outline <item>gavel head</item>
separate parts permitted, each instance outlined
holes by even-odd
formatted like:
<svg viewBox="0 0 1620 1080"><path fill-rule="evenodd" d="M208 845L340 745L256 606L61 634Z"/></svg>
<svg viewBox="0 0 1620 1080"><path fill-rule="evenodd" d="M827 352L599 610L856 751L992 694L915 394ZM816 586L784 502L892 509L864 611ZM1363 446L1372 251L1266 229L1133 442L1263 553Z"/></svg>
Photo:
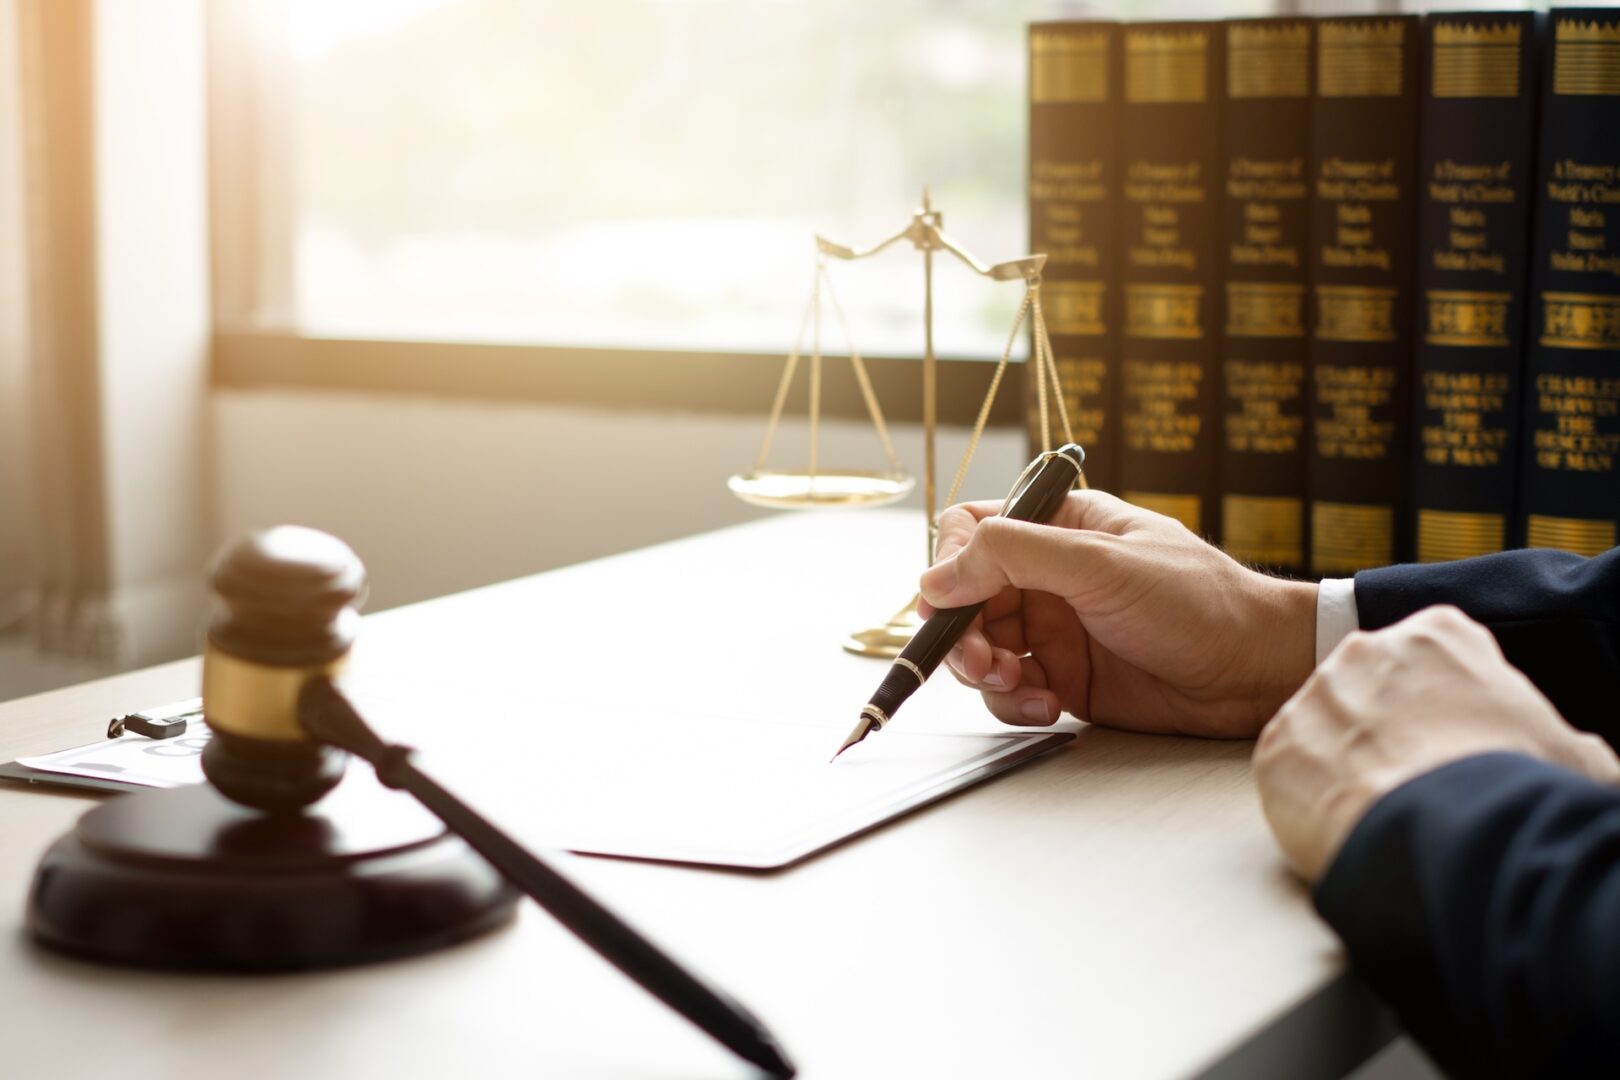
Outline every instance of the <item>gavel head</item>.
<svg viewBox="0 0 1620 1080"><path fill-rule="evenodd" d="M342 779L346 754L309 738L299 720L298 705L301 690L312 680L337 675L346 661L360 621L357 608L366 584L365 570L353 550L333 536L303 527L282 526L253 534L224 550L215 560L210 581L220 605L208 629L203 675L203 710L213 735L202 757L203 771L214 788L238 803L276 813L294 813L320 799Z"/></svg>

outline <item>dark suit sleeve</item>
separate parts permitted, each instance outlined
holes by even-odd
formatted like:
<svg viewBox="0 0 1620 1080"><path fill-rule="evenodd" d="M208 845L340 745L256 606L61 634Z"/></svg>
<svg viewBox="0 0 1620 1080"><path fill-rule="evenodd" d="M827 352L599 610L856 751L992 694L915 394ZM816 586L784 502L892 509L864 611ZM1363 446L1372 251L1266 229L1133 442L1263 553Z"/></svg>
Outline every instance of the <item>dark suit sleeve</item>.
<svg viewBox="0 0 1620 1080"><path fill-rule="evenodd" d="M1620 748L1620 581L1620 547L1592 559L1552 550L1519 550L1450 563L1395 566L1356 574L1355 597L1361 628L1370 630L1388 626L1423 608L1438 604L1453 604L1492 630L1509 661L1526 674L1573 725L1598 733Z"/></svg>
<svg viewBox="0 0 1620 1080"><path fill-rule="evenodd" d="M1540 761L1514 754L1488 754L1455 762L1411 781L1381 799L1356 827L1315 891L1316 907L1344 941L1351 963L1396 1010L1407 1027L1448 1073L1464 1076L1620 1076L1620 792Z"/></svg>

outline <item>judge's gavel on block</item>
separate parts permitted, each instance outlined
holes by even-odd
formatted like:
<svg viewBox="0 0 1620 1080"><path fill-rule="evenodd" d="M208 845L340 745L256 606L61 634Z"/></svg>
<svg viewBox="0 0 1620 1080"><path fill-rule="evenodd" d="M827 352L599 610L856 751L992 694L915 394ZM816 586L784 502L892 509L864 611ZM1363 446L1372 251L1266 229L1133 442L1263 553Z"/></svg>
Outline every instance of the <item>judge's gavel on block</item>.
<svg viewBox="0 0 1620 1080"><path fill-rule="evenodd" d="M342 541L311 529L284 526L249 536L216 559L211 581L222 608L209 626L203 664L203 710L213 734L201 761L210 786L126 796L91 811L42 858L30 897L29 922L37 941L96 960L145 966L252 970L354 963L451 944L508 918L516 890L526 893L609 962L738 1055L778 1077L795 1072L772 1036L745 1008L689 971L416 767L411 748L386 743L376 735L336 684L357 634L366 576L360 561ZM423 827L422 816L375 789L357 814L339 789L350 753L371 764L383 785L408 793L445 827Z"/></svg>
<svg viewBox="0 0 1620 1080"><path fill-rule="evenodd" d="M202 688L205 716L213 734L202 756L203 773L216 789L239 804L278 814L297 812L321 799L343 779L346 752L311 738L300 721L300 697L307 685L332 679L342 672L359 628L358 604L367 585L363 566L349 547L330 535L307 528L283 527L257 533L226 550L216 562L210 580L221 607L208 628Z"/></svg>

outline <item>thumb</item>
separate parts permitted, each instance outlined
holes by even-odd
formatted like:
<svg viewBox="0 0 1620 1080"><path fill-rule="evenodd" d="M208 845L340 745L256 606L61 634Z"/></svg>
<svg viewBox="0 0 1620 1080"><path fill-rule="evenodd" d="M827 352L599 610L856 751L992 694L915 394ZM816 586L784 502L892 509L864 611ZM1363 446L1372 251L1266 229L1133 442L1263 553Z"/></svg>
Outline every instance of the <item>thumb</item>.
<svg viewBox="0 0 1620 1080"><path fill-rule="evenodd" d="M928 569L919 580L922 597L935 608L964 606L987 600L1009 586L1040 591L1066 597L1077 591L1101 556L1100 538L1082 531L1026 522L997 516L980 521L965 546Z"/></svg>

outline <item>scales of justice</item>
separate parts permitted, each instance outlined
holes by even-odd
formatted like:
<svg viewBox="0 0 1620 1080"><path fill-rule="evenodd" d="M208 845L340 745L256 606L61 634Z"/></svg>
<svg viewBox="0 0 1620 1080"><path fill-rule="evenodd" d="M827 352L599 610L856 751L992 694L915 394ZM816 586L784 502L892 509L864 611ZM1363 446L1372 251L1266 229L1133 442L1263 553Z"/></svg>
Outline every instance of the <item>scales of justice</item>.
<svg viewBox="0 0 1620 1080"><path fill-rule="evenodd" d="M943 233L941 211L934 209L925 187L921 205L904 229L866 248L856 249L816 235L817 260L812 292L776 392L765 435L752 469L730 478L729 487L744 502L775 509L844 509L881 506L900 500L911 492L915 482L900 463L862 359L851 340L845 315L836 298L827 269L829 257L850 262L875 256L907 240L921 256L923 284L922 409L925 445L924 490L926 557L922 567L931 564L936 545L938 505L936 484L937 376L933 328L933 277L935 252L945 252L976 274L997 282L1024 281L1024 293L944 503L955 503L984 430L1016 341L1027 318L1032 329L1031 376L1034 382L1042 449L1050 452L1058 431L1066 443L1074 440L1041 304L1041 272L1048 256L1036 253L993 264L984 264ZM856 381L887 460L884 471L823 467L818 455L821 387L823 378L822 327L823 296L838 321ZM767 466L779 423L809 336L808 462L802 471L773 470ZM885 622L854 631L842 643L845 650L858 655L889 659L896 657L921 625L916 595Z"/></svg>

